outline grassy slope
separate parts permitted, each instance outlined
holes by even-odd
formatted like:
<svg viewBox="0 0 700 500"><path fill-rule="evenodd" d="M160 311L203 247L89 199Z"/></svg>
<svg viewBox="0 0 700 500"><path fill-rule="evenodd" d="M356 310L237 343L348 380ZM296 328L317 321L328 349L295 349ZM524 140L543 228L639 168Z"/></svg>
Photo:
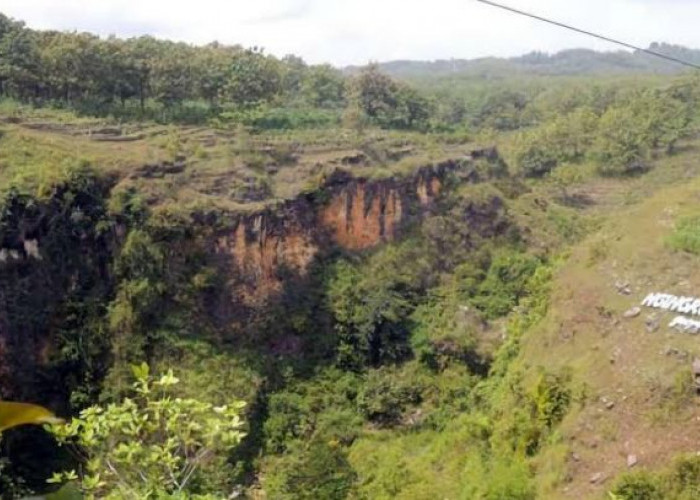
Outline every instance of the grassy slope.
<svg viewBox="0 0 700 500"><path fill-rule="evenodd" d="M697 337L672 331L666 326L675 315L655 313L661 327L654 333L648 333L644 322L655 311L647 309L635 319L623 319L624 312L639 303L648 292L655 291L697 296L700 289L700 259L671 250L664 242L679 216L699 212L700 186L697 143L681 154L661 162L655 171L643 178L626 182L596 181L581 189L599 197L596 210L608 214L603 227L576 247L556 277L549 313L543 322L525 336L518 364L533 378L536 366L545 366L551 370L571 366L575 385L586 387L586 401L581 405L575 405L560 427L561 440L545 449L538 458L539 493L542 498L601 498L612 482L610 478L627 469L627 455L636 455L639 467L660 467L680 452L695 452L700 438L700 407L688 389L692 358L700 355ZM630 285L631 295L619 293L616 283ZM591 477L599 472L603 478L592 485ZM668 354L669 348L682 354Z"/></svg>
<svg viewBox="0 0 700 500"><path fill-rule="evenodd" d="M217 209L228 211L256 210L268 203L291 198L306 190L316 188L323 176L338 168L347 170L359 177L377 177L405 174L429 163L462 157L470 151L470 146L461 138L370 130L360 135L346 130L314 130L252 134L242 130L226 131L197 127L169 127L152 124L120 125L98 120L81 119L62 111L24 109L20 112L5 112L0 108L0 158L0 191L14 185L42 195L63 178L68 171L84 162L119 179L120 189L134 188L149 204L171 210ZM158 166L165 162L184 162L184 171L164 173ZM121 136L113 140L97 140L105 128L121 130ZM348 158L361 158L360 164L348 164ZM148 172L144 165L156 165L155 172ZM134 139L121 142L121 137Z"/></svg>
<svg viewBox="0 0 700 500"><path fill-rule="evenodd" d="M627 455L636 455L639 467L662 468L677 454L695 451L700 432L696 425L700 410L689 390L691 357L700 353L695 336L670 332L666 326L673 315L659 315L660 329L648 334L644 323L651 309L634 319L623 319L623 312L638 304L650 290L697 296L700 286L700 259L673 252L664 243L678 216L700 212L695 200L700 199L700 145L696 141L676 156L660 160L653 172L636 179L618 180L593 177L568 191L588 199L589 204L575 211L553 203L559 189L547 184L534 184L533 191L511 202L511 212L529 232L525 235L531 248L556 249L577 236L569 233L570 226L591 234L575 245L556 271L549 312L522 340L522 349L508 372L522 374L524 387L534 387L541 366L553 373L571 369L574 400L567 416L530 462L491 461L477 436L484 417L468 408L443 429L400 430L366 429L350 450L349 460L359 476L360 493L375 498L475 498L472 486L526 474L534 470L538 498L605 498L617 475L627 469ZM459 379L443 372L438 385L448 392L459 385ZM497 398L497 410L508 416L513 403L507 392ZM619 294L615 283L630 283L631 295ZM670 346L688 357L665 354ZM489 498L500 498L497 486L492 488ZM602 479L592 485L591 477L600 472Z"/></svg>

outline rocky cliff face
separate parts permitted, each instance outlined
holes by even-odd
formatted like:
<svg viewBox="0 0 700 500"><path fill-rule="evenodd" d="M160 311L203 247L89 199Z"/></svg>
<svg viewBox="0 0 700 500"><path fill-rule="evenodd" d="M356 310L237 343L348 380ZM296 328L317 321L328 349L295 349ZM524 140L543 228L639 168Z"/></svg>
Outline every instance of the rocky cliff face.
<svg viewBox="0 0 700 500"><path fill-rule="evenodd" d="M105 209L114 180L82 176L57 188L51 199L38 201L26 194L6 199L0 214L0 398L22 399L59 405L67 400L72 388L85 380L100 379L107 368L111 341L106 319L118 289L113 267L127 227ZM200 220L194 214L192 227L182 228L188 236L176 239L153 235L164 256L162 303L178 308L178 290L188 287L187 281L179 282L184 266L216 265L222 286L198 296L203 316L194 320L210 320L225 336L247 325L253 315L267 317L268 306L281 298L295 304L314 292L312 280L307 279L315 263L336 250L361 251L400 237L407 227L435 208L439 196L454 182L473 182L480 179L474 161L467 158L423 167L410 176L379 179L356 178L340 170L326 179L318 190L253 213L229 215L228 223ZM188 260L187 253L200 253L206 257Z"/></svg>
<svg viewBox="0 0 700 500"><path fill-rule="evenodd" d="M451 176L461 177L465 180L474 180L474 173L468 161L450 161L433 166L426 166L407 178L391 178L375 180L357 178L341 173L331 176L318 192L288 201L282 207L239 217L230 228L220 233L216 243L216 255L227 265L234 300L249 306L259 303L281 288L284 274L291 273L303 277L316 257L332 248L354 251L364 250L399 237L406 226L430 210Z"/></svg>

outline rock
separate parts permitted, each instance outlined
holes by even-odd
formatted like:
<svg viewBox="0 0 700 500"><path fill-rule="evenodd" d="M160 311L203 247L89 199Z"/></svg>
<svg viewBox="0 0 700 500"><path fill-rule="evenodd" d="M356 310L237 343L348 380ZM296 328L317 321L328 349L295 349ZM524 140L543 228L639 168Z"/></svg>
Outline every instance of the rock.
<svg viewBox="0 0 700 500"><path fill-rule="evenodd" d="M605 478L604 474L601 472L597 472L590 477L590 482L591 484L595 484L604 482Z"/></svg>
<svg viewBox="0 0 700 500"><path fill-rule="evenodd" d="M611 400L610 401L607 397L604 397L600 398L600 400L604 405L606 409L610 410L614 408L615 404L615 402Z"/></svg>
<svg viewBox="0 0 700 500"><path fill-rule="evenodd" d="M573 452L571 456L572 460L576 462L580 462L581 458L580 457L577 453Z"/></svg>
<svg viewBox="0 0 700 500"><path fill-rule="evenodd" d="M632 292L630 285L626 282L619 282L619 281L615 283L615 286L618 292L619 293L623 295L630 295Z"/></svg>
<svg viewBox="0 0 700 500"><path fill-rule="evenodd" d="M623 315L626 318L634 318L640 315L641 313L641 308L639 307L633 307L625 312Z"/></svg>
<svg viewBox="0 0 700 500"><path fill-rule="evenodd" d="M660 323L656 315L650 315L646 317L645 323L646 329L648 333L654 333L659 330L660 326Z"/></svg>
<svg viewBox="0 0 700 500"><path fill-rule="evenodd" d="M630 468L635 466L638 462L637 456L633 454L629 454L627 457L627 466Z"/></svg>

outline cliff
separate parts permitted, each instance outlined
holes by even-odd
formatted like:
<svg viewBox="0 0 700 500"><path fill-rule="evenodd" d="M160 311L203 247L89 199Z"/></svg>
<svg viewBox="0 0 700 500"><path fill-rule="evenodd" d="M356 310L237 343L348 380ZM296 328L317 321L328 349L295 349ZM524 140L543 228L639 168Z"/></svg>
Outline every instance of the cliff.
<svg viewBox="0 0 700 500"><path fill-rule="evenodd" d="M286 300L296 303L314 290L308 276L316 262L336 251L362 251L401 237L409 226L436 208L440 197L451 185L482 180L478 165L482 155L497 160L495 152L476 151L470 157L424 166L411 174L378 179L360 178L340 169L324 180L318 189L251 213L236 213L213 219L192 214L191 224L171 223L169 230L178 236L154 233L150 236L163 260L155 266L159 274L146 277L157 296L148 296L148 303L134 295L125 305L129 311L149 319L139 327L146 330L157 328L158 322L185 309L194 330L201 331L203 323L211 320L212 328L227 336L244 327L256 335L258 330L248 325L253 313L266 318L269 305L286 293ZM103 377L110 364L114 326L110 316L123 279L136 283L145 276L114 276L126 231L145 225L127 213L113 213L106 209L116 180L85 172L55 188L51 196L40 201L27 194L12 194L5 198L0 223L0 397L44 402L58 408L67 401L72 390L90 380ZM216 268L219 281L215 291L186 292L190 278L203 266ZM134 270L145 266L138 258ZM183 303L183 294L194 294Z"/></svg>
<svg viewBox="0 0 700 500"><path fill-rule="evenodd" d="M247 306L255 306L280 290L285 276L291 274L304 278L315 258L333 249L361 251L398 238L407 227L433 208L446 184L453 181L475 181L479 179L469 159L426 166L406 178L394 177L375 180L353 177L343 172L338 172L328 178L317 192L302 195L286 202L282 206L235 218L232 224L217 235L215 253L221 263L226 266L233 300Z"/></svg>

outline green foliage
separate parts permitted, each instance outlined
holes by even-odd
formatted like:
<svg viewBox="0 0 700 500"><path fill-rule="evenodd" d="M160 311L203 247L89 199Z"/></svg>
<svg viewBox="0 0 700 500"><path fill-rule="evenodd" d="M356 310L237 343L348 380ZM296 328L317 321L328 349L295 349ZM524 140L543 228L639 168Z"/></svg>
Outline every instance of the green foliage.
<svg viewBox="0 0 700 500"><path fill-rule="evenodd" d="M527 293L526 285L537 269L540 263L537 258L521 253L505 251L498 253L494 256L485 278L478 288L477 294L472 300L475 306L485 313L486 318L494 318L505 315L512 310Z"/></svg>
<svg viewBox="0 0 700 500"><path fill-rule="evenodd" d="M647 168L647 162L650 156L650 145L646 140L643 122L639 118L629 107L615 107L610 109L601 117L599 133L596 140L592 147L592 155L598 164L600 173L607 175L623 175L643 171Z"/></svg>
<svg viewBox="0 0 700 500"><path fill-rule="evenodd" d="M502 90L491 94L486 98L475 120L478 125L484 128L489 129L489 128L501 131L514 130L522 127L527 123L523 113L527 105L528 97L523 93L518 91Z"/></svg>
<svg viewBox="0 0 700 500"><path fill-rule="evenodd" d="M276 498L344 498L354 483L355 474L347 461L345 448L355 440L361 431L362 419L356 407L357 393L360 381L357 376L334 369L328 369L319 373L311 382L291 382L286 389L270 395L267 406L268 417L264 424L265 449L269 455L264 484L266 491Z"/></svg>
<svg viewBox="0 0 700 500"><path fill-rule="evenodd" d="M482 497L486 500L534 500L536 497L535 489L530 479L530 473L524 463L516 460L508 462L504 460L496 462L490 471L488 484Z"/></svg>
<svg viewBox="0 0 700 500"><path fill-rule="evenodd" d="M529 131L521 133L516 143L515 160L517 167L527 177L540 177L548 173L562 163L575 163L581 161L585 156L592 143L598 122L598 117L590 110L586 108L580 108L574 112L546 123Z"/></svg>
<svg viewBox="0 0 700 500"><path fill-rule="evenodd" d="M398 374L385 367L369 372L364 385L357 398L358 407L365 419L383 425L391 425L397 423L406 409L421 402L421 386L402 380Z"/></svg>
<svg viewBox="0 0 700 500"><path fill-rule="evenodd" d="M374 123L385 128L412 129L426 129L432 111L430 102L412 87L394 80L380 72L376 64L371 64L363 69L349 84L349 109L357 110ZM361 120L357 117L353 121Z"/></svg>
<svg viewBox="0 0 700 500"><path fill-rule="evenodd" d="M562 419L566 413L572 400L572 395L569 385L571 377L570 373L562 374L556 374L548 373L543 371L540 375L532 397L538 421L548 429L550 429Z"/></svg>
<svg viewBox="0 0 700 500"><path fill-rule="evenodd" d="M132 368L137 381L133 385L134 396L124 398L121 402L87 408L68 423L48 427L58 440L68 446L74 447L85 462L81 474L71 471L55 473L50 483L79 480L81 488L89 498L121 498L125 497L156 498L172 494L223 494L222 489L209 490L206 484L203 490L200 482L202 471L222 467L225 461L225 452L240 442L244 434L240 430L243 424L239 416L243 403L236 401L224 406L216 406L193 399L183 399L170 396L171 388L180 381L170 371L161 377L151 378L146 363Z"/></svg>
<svg viewBox="0 0 700 500"><path fill-rule="evenodd" d="M420 290L425 259L410 241L400 245L389 246L374 255L362 269L345 260L339 260L331 269L328 288L328 305L335 318L335 327L339 342L338 353L339 366L356 370L366 366L376 366L381 363L401 361L409 355L408 340L408 318L415 305L415 294ZM403 264L413 262L410 266Z"/></svg>
<svg viewBox="0 0 700 500"><path fill-rule="evenodd" d="M670 466L659 471L653 472L645 470L622 474L617 480L610 495L623 500L657 500L671 498L681 500L688 500L699 497L700 491L700 458L694 455L681 455L675 459Z"/></svg>
<svg viewBox="0 0 700 500"><path fill-rule="evenodd" d="M616 498L624 500L660 500L667 498L663 493L663 489L656 477L649 473L644 471L630 473L625 475L619 479L612 491Z"/></svg>
<svg viewBox="0 0 700 500"><path fill-rule="evenodd" d="M485 276L485 272L478 264L478 257L472 262L463 263L455 269L452 280L447 284L430 291L427 300L418 306L412 316L414 327L411 339L411 343L417 358L433 369L443 370L453 363L464 363L477 372L484 371L484 360L475 352L477 345L478 331L481 326L481 318L468 305L471 297L477 293L479 285Z"/></svg>
<svg viewBox="0 0 700 500"><path fill-rule="evenodd" d="M346 498L354 488L356 475L348 461L344 450L334 441L326 442L318 440L312 440L300 453L284 456L275 461L274 470L270 476L265 479L265 490L270 497L287 500L306 499L310 500L322 498L332 500L341 500Z"/></svg>
<svg viewBox="0 0 700 500"><path fill-rule="evenodd" d="M667 242L673 249L687 252L696 255L700 255L700 216L692 216L690 217L685 217L679 220L676 225L673 233L668 237Z"/></svg>

